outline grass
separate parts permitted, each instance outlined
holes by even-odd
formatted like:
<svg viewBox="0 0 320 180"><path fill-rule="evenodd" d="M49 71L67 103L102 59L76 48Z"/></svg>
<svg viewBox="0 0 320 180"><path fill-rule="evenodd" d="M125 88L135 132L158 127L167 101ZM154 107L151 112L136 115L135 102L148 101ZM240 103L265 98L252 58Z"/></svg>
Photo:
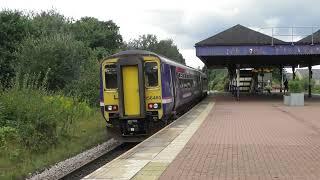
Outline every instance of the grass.
<svg viewBox="0 0 320 180"><path fill-rule="evenodd" d="M42 170L56 163L73 156L107 140L105 127L105 123L98 109L90 107L86 102L81 101L75 97L70 97L58 92L47 92L45 79L42 84L36 76L31 77L27 75L19 80L19 76L12 88L0 91L0 179L24 179L34 172Z"/></svg>
<svg viewBox="0 0 320 180"><path fill-rule="evenodd" d="M74 132L72 137L66 138L61 138L59 143L53 147L44 152L39 153L31 151L27 148L19 150L19 159L13 159L9 156L0 156L0 169L1 170L0 179L23 179L31 173L37 171L44 169L44 167L48 167L60 161L68 158L73 156L102 142L106 141L106 136L105 125L104 121L101 116L100 112L96 111L89 119L78 122L77 126L78 131ZM10 151L15 151L14 149L10 149Z"/></svg>

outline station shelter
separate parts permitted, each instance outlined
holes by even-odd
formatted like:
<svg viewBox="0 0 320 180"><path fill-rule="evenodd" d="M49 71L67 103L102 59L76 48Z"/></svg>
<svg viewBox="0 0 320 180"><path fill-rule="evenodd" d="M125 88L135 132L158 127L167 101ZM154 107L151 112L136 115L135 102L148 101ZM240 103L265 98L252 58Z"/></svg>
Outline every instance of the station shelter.
<svg viewBox="0 0 320 180"><path fill-rule="evenodd" d="M251 29L238 24L237 25L195 44L196 52L197 57L206 65L208 69L217 68L227 68L230 81L229 90L234 93L239 101L240 91L251 91L267 87L269 82L271 71L277 68L282 77L284 68L292 68L293 74L293 79L295 79L295 68L300 67L308 67L309 77L309 81L308 96L311 97L312 66L320 65L320 30L316 32L313 32L314 28L310 27L306 29L311 29L311 33L305 37L297 41L294 41L296 35L294 33L294 28L290 28L291 33L287 35L291 40L290 42L281 40L277 38L276 30L273 28L269 28L273 31L271 36ZM283 81L280 84L280 92L282 92L283 86Z"/></svg>

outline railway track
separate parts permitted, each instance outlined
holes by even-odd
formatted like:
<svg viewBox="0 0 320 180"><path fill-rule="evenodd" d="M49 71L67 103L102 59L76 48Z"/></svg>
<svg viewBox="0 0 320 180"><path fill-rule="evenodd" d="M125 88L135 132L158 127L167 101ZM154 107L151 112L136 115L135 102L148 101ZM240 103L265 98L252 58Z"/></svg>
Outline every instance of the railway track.
<svg viewBox="0 0 320 180"><path fill-rule="evenodd" d="M108 152L100 157L81 167L72 172L61 178L61 180L77 180L83 178L102 166L116 158L130 149L136 145L138 143L123 143L121 144L112 150Z"/></svg>
<svg viewBox="0 0 320 180"><path fill-rule="evenodd" d="M84 177L122 154L136 145L138 143L122 143L117 141L113 139L110 139L104 143L68 159L58 163L51 167L42 171L41 173L36 173L30 177L25 179L29 180L50 179L61 179L65 180L74 179L80 179Z"/></svg>

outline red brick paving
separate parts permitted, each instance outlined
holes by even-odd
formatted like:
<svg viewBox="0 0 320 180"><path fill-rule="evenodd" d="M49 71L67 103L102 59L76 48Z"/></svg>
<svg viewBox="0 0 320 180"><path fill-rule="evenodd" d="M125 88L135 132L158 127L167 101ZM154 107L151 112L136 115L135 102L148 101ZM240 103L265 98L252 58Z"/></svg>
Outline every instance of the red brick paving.
<svg viewBox="0 0 320 180"><path fill-rule="evenodd" d="M216 104L206 119L184 148L164 172L160 179L252 179L313 179L317 180L320 179L320 103L299 107L290 108L284 106L278 101L255 101L249 98L240 102L235 102L231 97L216 97Z"/></svg>

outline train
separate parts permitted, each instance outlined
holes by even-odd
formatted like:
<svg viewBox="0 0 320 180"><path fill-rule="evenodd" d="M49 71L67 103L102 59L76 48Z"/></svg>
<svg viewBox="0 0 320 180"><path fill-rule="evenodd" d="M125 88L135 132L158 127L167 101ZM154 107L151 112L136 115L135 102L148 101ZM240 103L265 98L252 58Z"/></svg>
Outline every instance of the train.
<svg viewBox="0 0 320 180"><path fill-rule="evenodd" d="M100 103L102 115L106 121L107 132L113 136L127 139L131 137L143 137L151 135L153 130L164 126L179 113L194 105L207 95L208 91L208 84L207 75L201 71L176 62L170 59L149 51L141 50L125 50L106 58L101 62L100 71Z"/></svg>

